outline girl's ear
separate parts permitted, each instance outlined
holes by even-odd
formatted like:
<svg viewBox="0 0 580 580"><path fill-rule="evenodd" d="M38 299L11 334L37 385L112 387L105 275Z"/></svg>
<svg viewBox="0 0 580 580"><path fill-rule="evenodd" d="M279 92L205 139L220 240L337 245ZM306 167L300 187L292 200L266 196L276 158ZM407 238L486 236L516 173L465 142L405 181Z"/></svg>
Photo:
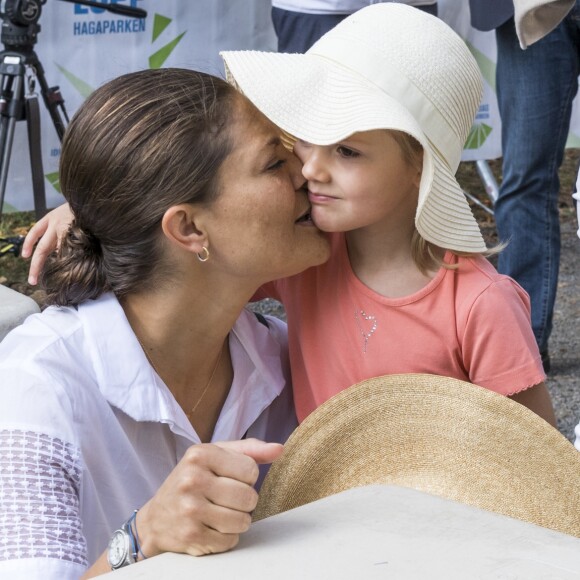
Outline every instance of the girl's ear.
<svg viewBox="0 0 580 580"><path fill-rule="evenodd" d="M420 186L422 175L422 169L418 170L420 171L417 171L413 180L413 183L418 192L419 188L420 190Z"/></svg>
<svg viewBox="0 0 580 580"><path fill-rule="evenodd" d="M203 231L203 227L198 227L197 222L202 220L197 219L200 208L191 204L180 204L169 208L163 216L161 225L163 233L169 242L187 251L198 254L202 253L208 245L207 233Z"/></svg>
<svg viewBox="0 0 580 580"><path fill-rule="evenodd" d="M413 182L415 187L419 190L422 176L423 168L423 163L424 151L425 150L421 149L420 153L417 154L417 164L415 177Z"/></svg>

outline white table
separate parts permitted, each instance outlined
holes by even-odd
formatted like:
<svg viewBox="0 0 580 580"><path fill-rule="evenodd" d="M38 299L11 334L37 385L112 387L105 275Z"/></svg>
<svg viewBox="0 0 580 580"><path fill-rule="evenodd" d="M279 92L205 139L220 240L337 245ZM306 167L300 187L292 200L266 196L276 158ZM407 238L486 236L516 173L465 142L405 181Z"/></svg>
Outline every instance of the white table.
<svg viewBox="0 0 580 580"><path fill-rule="evenodd" d="M225 579L248 580L345 579L439 579L565 580L580 579L580 539L510 518L406 488L391 486L370 486L350 490L255 523L232 552L197 558L179 554L164 554L104 576L118 580L139 579Z"/></svg>

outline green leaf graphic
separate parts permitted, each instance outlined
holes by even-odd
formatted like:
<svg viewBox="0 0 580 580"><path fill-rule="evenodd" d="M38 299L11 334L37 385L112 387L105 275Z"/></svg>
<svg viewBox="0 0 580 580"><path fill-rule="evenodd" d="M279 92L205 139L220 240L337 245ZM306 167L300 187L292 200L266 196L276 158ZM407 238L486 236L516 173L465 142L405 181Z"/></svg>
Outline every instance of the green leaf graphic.
<svg viewBox="0 0 580 580"><path fill-rule="evenodd" d="M469 134L464 149L477 149L481 147L486 140L489 135L492 131L492 127L484 123L473 125Z"/></svg>
<svg viewBox="0 0 580 580"><path fill-rule="evenodd" d="M166 60L185 34L185 31L172 41L153 54L149 58L149 68L154 69L161 68Z"/></svg>
<svg viewBox="0 0 580 580"><path fill-rule="evenodd" d="M58 193L62 193L60 187L59 180L59 176L58 172L54 172L46 174L45 173L45 177L51 184Z"/></svg>
<svg viewBox="0 0 580 580"><path fill-rule="evenodd" d="M185 33L184 31L172 41L164 46L149 57L149 68L154 69L161 68L167 59L181 40ZM55 63L59 70L85 100L95 89L84 81L57 63ZM153 43L169 25L174 20L159 14L155 14L153 24L152 41ZM56 189L59 190L57 181L51 182Z"/></svg>
<svg viewBox="0 0 580 580"><path fill-rule="evenodd" d="M496 88L496 64L470 43L466 42L466 44L476 60L483 77L495 92Z"/></svg>
<svg viewBox="0 0 580 580"><path fill-rule="evenodd" d="M155 13L152 34L152 42L154 42L159 36L167 27L172 21L172 19L166 17Z"/></svg>
<svg viewBox="0 0 580 580"><path fill-rule="evenodd" d="M81 95L85 99L92 93L94 89L89 85L85 82L68 71L57 63L55 63L57 67L69 81L73 86Z"/></svg>

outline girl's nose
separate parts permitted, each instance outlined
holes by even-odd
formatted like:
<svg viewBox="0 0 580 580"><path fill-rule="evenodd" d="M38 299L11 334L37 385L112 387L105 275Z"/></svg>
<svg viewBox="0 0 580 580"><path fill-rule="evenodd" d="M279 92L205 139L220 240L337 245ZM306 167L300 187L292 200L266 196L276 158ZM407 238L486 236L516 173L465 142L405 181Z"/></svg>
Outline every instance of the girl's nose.
<svg viewBox="0 0 580 580"><path fill-rule="evenodd" d="M308 181L325 182L329 181L329 174L326 168L323 157L323 151L317 147L311 146L301 157L304 164L302 168L302 174Z"/></svg>

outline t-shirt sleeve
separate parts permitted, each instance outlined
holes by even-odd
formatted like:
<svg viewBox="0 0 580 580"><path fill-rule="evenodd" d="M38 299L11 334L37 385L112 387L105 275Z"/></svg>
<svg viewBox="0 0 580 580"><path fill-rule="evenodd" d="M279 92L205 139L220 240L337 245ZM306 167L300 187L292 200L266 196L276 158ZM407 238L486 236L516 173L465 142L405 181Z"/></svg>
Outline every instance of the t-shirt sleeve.
<svg viewBox="0 0 580 580"><path fill-rule="evenodd" d="M468 316L462 343L464 363L471 382L504 395L512 395L542 382L545 378L539 352L531 326L529 298L525 291L512 279L506 277L490 284L474 301Z"/></svg>

